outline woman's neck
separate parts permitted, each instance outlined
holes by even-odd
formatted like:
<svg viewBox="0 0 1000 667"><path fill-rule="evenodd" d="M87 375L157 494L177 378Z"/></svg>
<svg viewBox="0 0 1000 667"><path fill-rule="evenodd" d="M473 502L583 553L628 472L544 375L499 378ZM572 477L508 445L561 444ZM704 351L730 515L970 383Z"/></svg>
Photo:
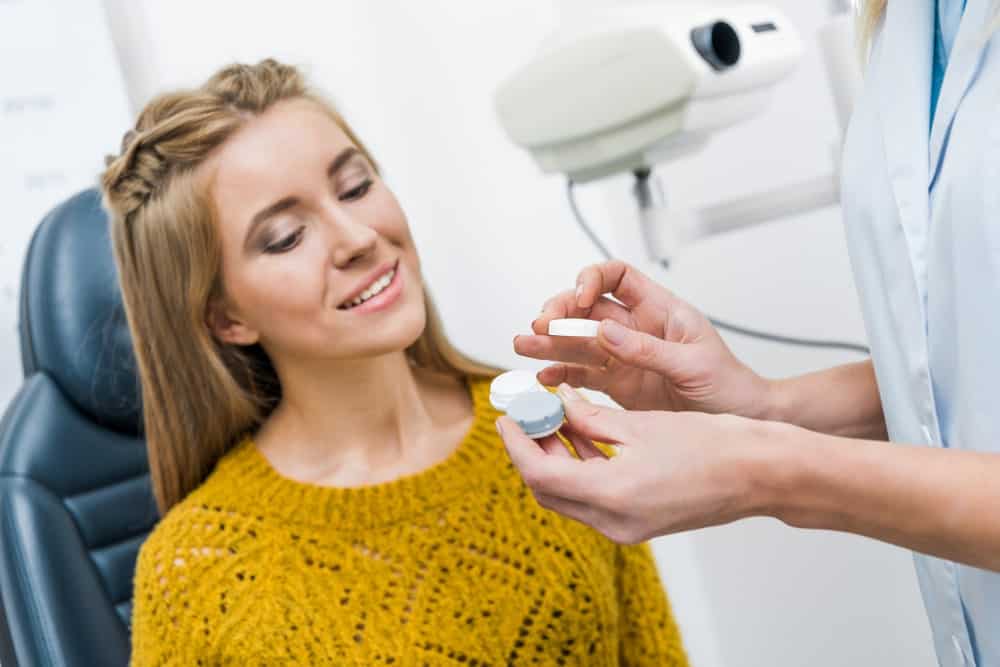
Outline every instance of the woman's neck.
<svg viewBox="0 0 1000 667"><path fill-rule="evenodd" d="M255 437L255 444L280 473L300 481L335 486L355 486L381 482L424 469L448 456L471 423L471 404L465 387L460 382L414 370L403 352L374 358L338 363L330 367L313 364L281 368L282 401Z"/></svg>

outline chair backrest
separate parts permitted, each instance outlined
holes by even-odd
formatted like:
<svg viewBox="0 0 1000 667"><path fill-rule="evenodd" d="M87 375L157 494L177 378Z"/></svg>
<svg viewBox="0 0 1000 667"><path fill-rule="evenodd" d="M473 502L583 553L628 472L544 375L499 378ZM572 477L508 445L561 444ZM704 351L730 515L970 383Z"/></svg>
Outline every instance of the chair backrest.
<svg viewBox="0 0 1000 667"><path fill-rule="evenodd" d="M145 448L141 433L141 410L136 369L111 251L106 219L97 190L87 190L69 199L46 216L34 234L24 265L21 290L20 335L25 381L0 423L0 591L7 635L1 643L10 654L0 657L1 665L111 667L128 664L132 581L138 549L158 518L150 486Z"/></svg>

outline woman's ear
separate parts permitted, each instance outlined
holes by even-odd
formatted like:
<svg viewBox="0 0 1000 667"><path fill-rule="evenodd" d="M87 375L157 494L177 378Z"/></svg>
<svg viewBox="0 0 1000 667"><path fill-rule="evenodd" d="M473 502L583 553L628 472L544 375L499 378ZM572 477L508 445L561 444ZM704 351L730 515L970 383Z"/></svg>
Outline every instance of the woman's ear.
<svg viewBox="0 0 1000 667"><path fill-rule="evenodd" d="M222 298L215 298L210 301L206 314L206 324L216 339L224 343L243 346L252 345L259 341L258 332L248 326L235 315L229 311L228 306Z"/></svg>

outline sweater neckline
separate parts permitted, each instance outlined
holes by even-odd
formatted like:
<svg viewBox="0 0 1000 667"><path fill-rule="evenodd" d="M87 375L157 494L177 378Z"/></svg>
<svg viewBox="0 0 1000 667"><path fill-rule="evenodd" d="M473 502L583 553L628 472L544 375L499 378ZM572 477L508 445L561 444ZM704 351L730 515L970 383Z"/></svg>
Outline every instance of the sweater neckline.
<svg viewBox="0 0 1000 667"><path fill-rule="evenodd" d="M239 489L240 505L253 507L258 516L269 515L286 522L344 528L368 528L395 523L448 503L488 479L494 479L509 463L495 429L495 421L500 415L488 401L489 381L469 378L466 382L473 404L473 422L455 449L444 459L423 470L386 482L356 487L332 487L294 480L279 473L258 449L250 437L246 438L219 462L214 476L228 488Z"/></svg>

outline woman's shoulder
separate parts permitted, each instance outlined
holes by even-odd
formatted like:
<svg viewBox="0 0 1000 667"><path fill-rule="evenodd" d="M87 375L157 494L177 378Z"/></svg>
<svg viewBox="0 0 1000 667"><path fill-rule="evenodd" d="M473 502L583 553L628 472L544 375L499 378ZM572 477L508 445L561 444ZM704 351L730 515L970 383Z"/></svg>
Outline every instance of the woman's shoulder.
<svg viewBox="0 0 1000 667"><path fill-rule="evenodd" d="M266 535L261 534L252 509L232 501L224 475L220 476L217 468L205 482L166 513L140 548L135 570L132 627L135 664L194 664L195 659L213 655L218 648L216 633L234 624L253 625L242 622L253 606L246 601L255 599L266 558Z"/></svg>
<svg viewBox="0 0 1000 667"><path fill-rule="evenodd" d="M248 537L255 537L251 508L242 507L233 493L232 483L224 471L220 471L229 454L199 487L167 511L141 547L136 576L141 577L143 568L148 566L162 575L165 569L189 568L221 558L229 558L240 553L239 546Z"/></svg>

